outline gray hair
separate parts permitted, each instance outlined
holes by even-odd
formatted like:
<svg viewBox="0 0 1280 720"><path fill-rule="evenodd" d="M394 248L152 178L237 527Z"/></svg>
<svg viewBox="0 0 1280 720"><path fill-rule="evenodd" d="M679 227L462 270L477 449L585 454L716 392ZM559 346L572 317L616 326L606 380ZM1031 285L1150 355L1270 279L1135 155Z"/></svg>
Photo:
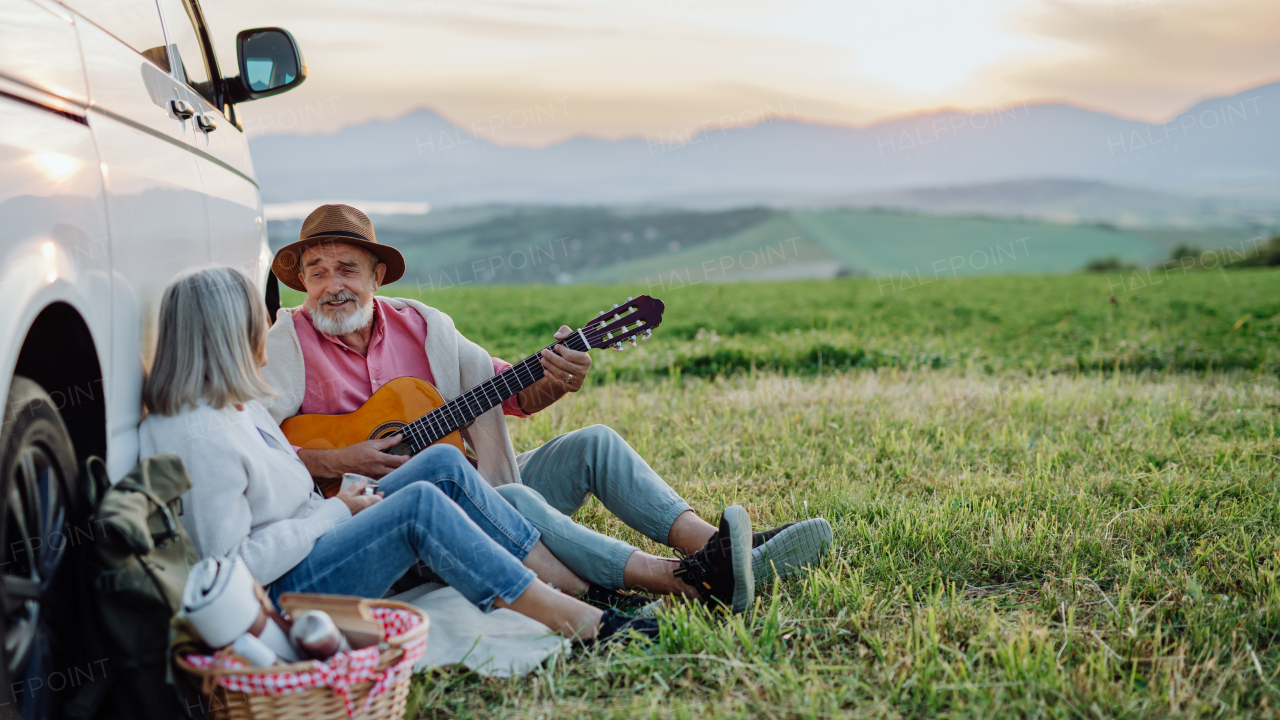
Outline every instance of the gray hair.
<svg viewBox="0 0 1280 720"><path fill-rule="evenodd" d="M202 399L216 410L276 393L260 374L260 361L264 356L268 314L263 299L259 297L248 277L232 267L202 268L180 276L165 289L160 310L157 347L154 362L143 388L143 399L149 411L163 415L177 414L189 405L195 408Z"/></svg>

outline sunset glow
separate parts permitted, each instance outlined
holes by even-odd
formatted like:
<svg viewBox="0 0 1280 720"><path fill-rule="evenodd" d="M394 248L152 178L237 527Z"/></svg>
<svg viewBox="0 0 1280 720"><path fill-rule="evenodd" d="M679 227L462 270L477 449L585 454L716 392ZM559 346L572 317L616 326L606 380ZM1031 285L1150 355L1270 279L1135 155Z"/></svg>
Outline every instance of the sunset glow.
<svg viewBox="0 0 1280 720"><path fill-rule="evenodd" d="M624 4L564 0L534 3L499 0L373 0L355 11L348 2L288 0L267 4L232 0L205 4L224 66L232 64L233 35L241 28L277 24L293 31L307 56L310 77L299 91L244 107L249 133L322 133L375 118L392 118L418 107L430 107L457 124L500 144L539 145L583 134L613 138L667 133L708 119L788 100L800 119L854 125L937 106L983 108L1037 100L1061 100L1130 117L1161 122L1200 99L1275 80L1280 66L1280 5L1243 0L804 0L785 4L721 0L653 0ZM520 112L554 106L558 111L516 127Z"/></svg>

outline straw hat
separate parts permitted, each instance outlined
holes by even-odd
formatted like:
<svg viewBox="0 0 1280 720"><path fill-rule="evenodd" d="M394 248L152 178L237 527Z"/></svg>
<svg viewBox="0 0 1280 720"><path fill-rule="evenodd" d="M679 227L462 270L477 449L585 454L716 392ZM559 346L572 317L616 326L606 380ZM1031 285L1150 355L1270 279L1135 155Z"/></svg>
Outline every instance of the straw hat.
<svg viewBox="0 0 1280 720"><path fill-rule="evenodd" d="M372 222L363 212L345 204L325 204L313 211L303 222L298 241L284 247L275 254L272 269L278 280L293 289L305 292L305 288L299 278L300 271L299 262L306 249L324 243L343 243L362 247L374 253L387 268L381 285L387 285L401 278L405 270L405 262L400 252L392 247L377 243Z"/></svg>

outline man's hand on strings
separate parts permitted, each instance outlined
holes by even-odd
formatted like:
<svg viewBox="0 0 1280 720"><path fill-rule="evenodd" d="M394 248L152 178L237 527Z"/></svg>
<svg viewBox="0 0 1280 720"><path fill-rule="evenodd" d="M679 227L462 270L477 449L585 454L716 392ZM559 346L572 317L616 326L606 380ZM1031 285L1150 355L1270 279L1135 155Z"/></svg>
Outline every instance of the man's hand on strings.
<svg viewBox="0 0 1280 720"><path fill-rule="evenodd" d="M563 344L558 343L551 349L541 351L538 357L545 373L541 379L518 393L518 402L524 413L533 414L549 406L566 394L580 390L590 369L592 361L588 352L572 350ZM557 340L567 339L576 332L567 326L562 326L554 335Z"/></svg>
<svg viewBox="0 0 1280 720"><path fill-rule="evenodd" d="M540 354L540 361L544 369L544 373L563 384L566 392L577 392L581 388L592 363L591 357L588 352L572 350L562 344L556 344L553 351L544 349ZM562 326L553 336L558 340L565 340L576 332L566 326Z"/></svg>

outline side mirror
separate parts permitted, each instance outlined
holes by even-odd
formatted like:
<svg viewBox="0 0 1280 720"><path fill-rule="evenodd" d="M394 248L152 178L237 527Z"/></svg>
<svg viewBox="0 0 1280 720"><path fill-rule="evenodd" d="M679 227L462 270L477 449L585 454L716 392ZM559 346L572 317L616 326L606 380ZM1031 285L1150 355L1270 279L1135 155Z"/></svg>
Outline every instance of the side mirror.
<svg viewBox="0 0 1280 720"><path fill-rule="evenodd" d="M280 94L300 85L306 79L306 65L298 46L289 32L280 28L255 28L237 33L237 55L240 77L227 79L232 102L242 102Z"/></svg>

